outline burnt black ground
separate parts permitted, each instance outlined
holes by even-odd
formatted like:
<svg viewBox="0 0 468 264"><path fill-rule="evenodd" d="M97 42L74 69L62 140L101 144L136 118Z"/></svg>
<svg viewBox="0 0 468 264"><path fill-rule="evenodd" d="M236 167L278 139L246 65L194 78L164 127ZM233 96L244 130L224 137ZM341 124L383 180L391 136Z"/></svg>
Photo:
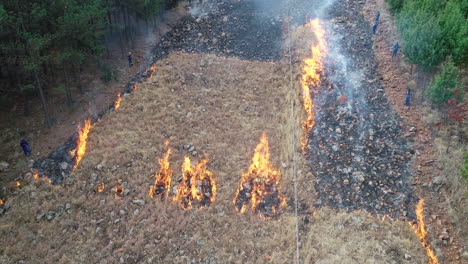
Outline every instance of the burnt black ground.
<svg viewBox="0 0 468 264"><path fill-rule="evenodd" d="M235 57L246 60L269 61L274 61L279 59L281 55L282 33L282 23L277 13L277 11L272 2L269 8L261 9L252 1L232 2L221 3L208 13L204 15L194 16L187 16L165 36L161 40L160 44L155 48L154 53L157 57L162 57L171 52L175 51L179 51L191 53L210 53L225 57Z"/></svg>
<svg viewBox="0 0 468 264"><path fill-rule="evenodd" d="M364 19L359 11L365 3L349 1L337 1L329 10L327 28L333 28L334 33L328 35L329 49L326 61L326 71L322 85L313 95L316 106L316 124L309 139L309 149L306 155L309 165L316 179L315 188L318 195L316 206L327 206L352 210L362 209L376 216L388 215L394 218L406 216L413 218L412 207L414 200L408 181L410 175L409 166L413 152L402 133L401 120L391 109L385 96L376 73L376 65L372 50L372 36L371 27ZM340 104L337 98L342 95L347 96L347 102ZM339 57L340 52L343 56Z"/></svg>

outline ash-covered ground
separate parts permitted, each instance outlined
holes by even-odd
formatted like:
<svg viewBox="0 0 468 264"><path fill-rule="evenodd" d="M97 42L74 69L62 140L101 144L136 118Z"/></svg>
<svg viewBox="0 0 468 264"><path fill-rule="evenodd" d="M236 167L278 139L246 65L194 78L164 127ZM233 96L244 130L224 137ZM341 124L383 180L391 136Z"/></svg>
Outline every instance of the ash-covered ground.
<svg viewBox="0 0 468 264"><path fill-rule="evenodd" d="M413 152L402 132L401 121L389 106L375 68L375 63L372 50L372 37L371 26L364 19L359 11L364 4L362 1L337 1L330 9L326 22L328 49L325 64L325 74L321 86L313 92L313 99L316 106L316 125L309 139L307 159L315 178L315 188L318 195L317 206L326 206L356 210L362 209L376 216L388 215L393 218L404 217L412 217L413 199L408 182L409 167Z"/></svg>
<svg viewBox="0 0 468 264"><path fill-rule="evenodd" d="M160 43L154 50L155 57L163 57L174 51L180 51L190 53L210 53L225 57L236 57L246 60L269 61L275 61L279 59L281 55L282 35L282 19L279 15L277 1L273 1L268 5L258 8L258 3L263 1L227 1L222 3L210 4L192 9L192 15L186 17L165 36L162 38Z"/></svg>

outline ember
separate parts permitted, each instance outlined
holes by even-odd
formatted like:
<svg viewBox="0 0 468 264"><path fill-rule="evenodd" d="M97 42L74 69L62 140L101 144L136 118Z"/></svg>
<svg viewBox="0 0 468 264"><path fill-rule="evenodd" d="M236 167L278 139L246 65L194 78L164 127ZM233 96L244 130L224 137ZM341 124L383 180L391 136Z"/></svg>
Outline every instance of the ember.
<svg viewBox="0 0 468 264"><path fill-rule="evenodd" d="M426 241L427 232L425 228L424 218L423 214L424 206L424 200L420 199L416 207L417 223L418 224L414 224L410 222L409 223L410 225L414 230L416 234L419 238L423 247L424 247L429 258L429 264L437 264L438 260L430 246Z"/></svg>
<svg viewBox="0 0 468 264"><path fill-rule="evenodd" d="M73 166L73 170L75 170L81 160L86 152L86 147L88 135L89 131L90 133L91 126L91 122L88 118L88 120L85 120L85 125L82 129L79 126L78 137L76 144L76 148L70 152L70 156L75 157L75 165Z"/></svg>
<svg viewBox="0 0 468 264"><path fill-rule="evenodd" d="M233 201L236 211L241 214L245 213L249 203L252 205L252 211L258 213L266 218L270 218L277 215L279 208L286 205L286 197L282 194L278 185L280 180L280 174L279 170L272 166L269 161L270 157L268 139L265 132L263 133L259 144L256 146L253 158L248 172L241 175L241 181L238 188L237 193Z"/></svg>
<svg viewBox="0 0 468 264"><path fill-rule="evenodd" d="M307 115L307 119L303 121L303 125L304 135L301 139L302 148L305 151L307 144L309 132L315 125L314 105L310 88L320 85L321 81L321 74L323 70L323 65L322 61L324 56L325 48L324 32L319 19L313 19L305 26L311 28L316 37L316 44L311 47L311 57L304 60L303 73L301 80L302 92L304 108Z"/></svg>
<svg viewBox="0 0 468 264"><path fill-rule="evenodd" d="M99 193L103 192L105 188L105 184L103 183L101 183L101 184L97 186L97 190Z"/></svg>
<svg viewBox="0 0 468 264"><path fill-rule="evenodd" d="M195 167L192 166L189 157L185 157L182 169L182 179L177 189L177 194L173 200L176 203L180 203L181 208L185 210L193 208L192 202L196 201L198 204L197 208L204 208L210 206L215 201L216 193L216 187L212 172L206 170L207 159L197 163Z"/></svg>
<svg viewBox="0 0 468 264"><path fill-rule="evenodd" d="M3 205L4 203L4 202L1 198L0 200L0 205Z"/></svg>
<svg viewBox="0 0 468 264"><path fill-rule="evenodd" d="M148 78L154 77L153 76L156 70L156 64L152 64L148 69L145 74L147 77Z"/></svg>
<svg viewBox="0 0 468 264"><path fill-rule="evenodd" d="M120 199L124 194L124 188L125 187L121 186L122 181L120 179L117 184L114 188L114 198L116 199Z"/></svg>
<svg viewBox="0 0 468 264"><path fill-rule="evenodd" d="M163 201L168 196L171 183L171 180L173 172L170 168L169 157L171 153L171 149L169 147L169 141L166 141L165 144L168 149L163 159L157 159L160 167L159 172L155 176L155 180L154 185L150 188L149 195L152 199L159 196Z"/></svg>
<svg viewBox="0 0 468 264"><path fill-rule="evenodd" d="M115 110L119 108L120 106L120 104L122 100L121 94L119 93L115 102L114 107Z"/></svg>
<svg viewBox="0 0 468 264"><path fill-rule="evenodd" d="M133 92L137 90L138 86L138 85L136 82L133 86L132 90Z"/></svg>

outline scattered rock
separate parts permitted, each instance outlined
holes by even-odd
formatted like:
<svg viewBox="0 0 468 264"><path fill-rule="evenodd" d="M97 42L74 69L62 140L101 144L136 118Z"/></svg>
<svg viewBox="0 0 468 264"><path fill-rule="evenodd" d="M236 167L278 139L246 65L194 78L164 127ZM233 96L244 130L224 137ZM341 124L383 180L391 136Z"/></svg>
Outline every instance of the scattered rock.
<svg viewBox="0 0 468 264"><path fill-rule="evenodd" d="M96 233L98 233L102 232L103 228L99 227L96 228Z"/></svg>
<svg viewBox="0 0 468 264"><path fill-rule="evenodd" d="M68 169L69 164L65 162L63 162L60 164L60 168L64 171Z"/></svg>
<svg viewBox="0 0 468 264"><path fill-rule="evenodd" d="M102 171L104 167L102 164L98 164L96 167L96 168L98 171Z"/></svg>
<svg viewBox="0 0 468 264"><path fill-rule="evenodd" d="M0 162L0 169L5 170L3 169L8 169L9 165L10 164L5 161L1 161L3 162Z"/></svg>
<svg viewBox="0 0 468 264"><path fill-rule="evenodd" d="M140 199L136 199L138 200L132 200L132 203L143 206L144 204L145 206L145 201Z"/></svg>
<svg viewBox="0 0 468 264"><path fill-rule="evenodd" d="M98 174L94 173L91 173L91 178L94 182L95 181L98 179Z"/></svg>
<svg viewBox="0 0 468 264"><path fill-rule="evenodd" d="M36 220L38 220L38 221L42 219L45 215L45 212L41 210L36 216Z"/></svg>
<svg viewBox="0 0 468 264"><path fill-rule="evenodd" d="M126 215L126 211L121 209L120 212L119 210L120 215Z"/></svg>

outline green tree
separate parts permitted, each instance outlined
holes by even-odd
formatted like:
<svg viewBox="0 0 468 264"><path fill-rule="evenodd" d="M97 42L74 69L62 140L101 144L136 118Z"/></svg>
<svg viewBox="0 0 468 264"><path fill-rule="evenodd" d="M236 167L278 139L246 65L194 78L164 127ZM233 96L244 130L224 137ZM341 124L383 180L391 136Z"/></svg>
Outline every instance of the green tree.
<svg viewBox="0 0 468 264"><path fill-rule="evenodd" d="M410 1L405 3L397 21L397 25L400 30L403 40L403 46L402 51L410 63L415 64L419 64L423 70L430 70L437 66L440 62L444 60L448 52L442 41L443 36L440 27L436 21L435 17L428 12L418 7L418 1Z"/></svg>
<svg viewBox="0 0 468 264"><path fill-rule="evenodd" d="M441 73L434 76L434 77L426 93L432 102L438 105L442 105L452 99L462 100L462 86L460 82L460 75L457 69L452 61L449 60L442 65Z"/></svg>
<svg viewBox="0 0 468 264"><path fill-rule="evenodd" d="M390 10L392 14L397 14L401 10L403 6L404 0L387 0L388 5L389 3Z"/></svg>
<svg viewBox="0 0 468 264"><path fill-rule="evenodd" d="M458 65L466 63L468 59L468 24L463 13L461 4L457 1L452 0L447 2L443 11L439 14L438 22L441 28L442 32L442 39L444 42L444 44L450 52L450 54L454 62Z"/></svg>

